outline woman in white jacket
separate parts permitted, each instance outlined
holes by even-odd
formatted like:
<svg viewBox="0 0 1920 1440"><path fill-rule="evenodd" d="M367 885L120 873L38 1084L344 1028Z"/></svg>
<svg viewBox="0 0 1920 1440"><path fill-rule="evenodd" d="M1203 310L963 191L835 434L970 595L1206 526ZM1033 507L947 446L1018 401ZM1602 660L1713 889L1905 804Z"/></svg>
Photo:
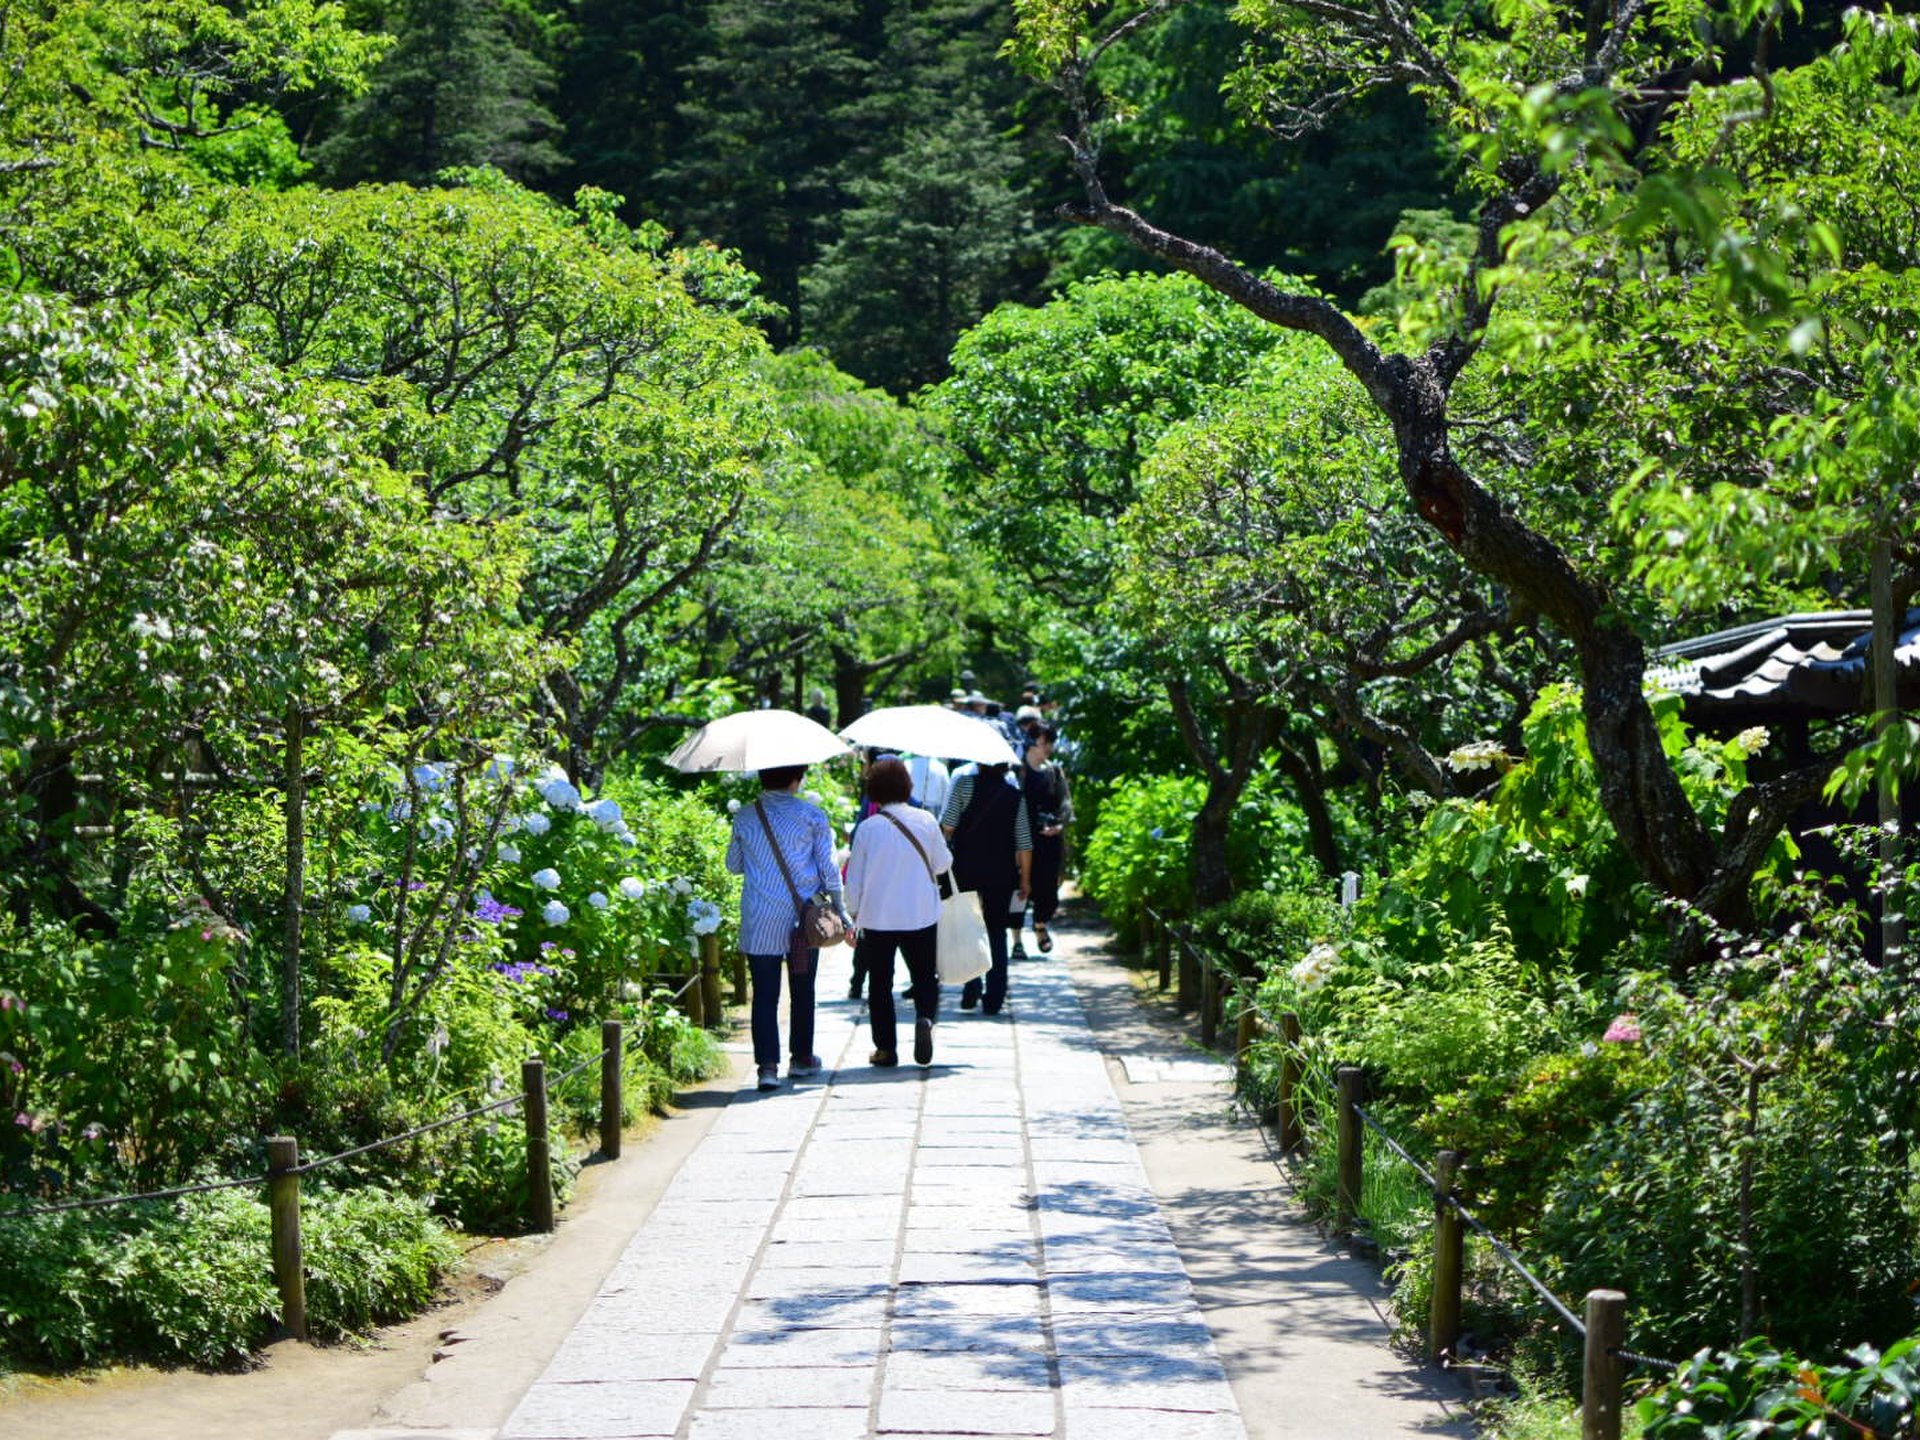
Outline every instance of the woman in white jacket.
<svg viewBox="0 0 1920 1440"><path fill-rule="evenodd" d="M951 853L934 815L911 804L912 778L905 764L895 757L878 760L867 772L867 796L878 808L855 829L845 879L845 900L857 926L856 963L868 977L870 1025L875 1047L869 1061L880 1068L899 1064L892 974L896 950L905 960L915 1012L914 1061L925 1066L931 1062L939 986L936 961L936 939L941 903L936 877L951 866Z"/></svg>

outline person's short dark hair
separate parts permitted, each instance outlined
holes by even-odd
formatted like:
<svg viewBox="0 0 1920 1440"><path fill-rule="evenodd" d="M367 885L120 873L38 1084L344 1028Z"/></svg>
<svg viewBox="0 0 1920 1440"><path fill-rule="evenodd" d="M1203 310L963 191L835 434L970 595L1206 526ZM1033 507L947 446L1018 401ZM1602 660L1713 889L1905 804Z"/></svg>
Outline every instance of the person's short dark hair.
<svg viewBox="0 0 1920 1440"><path fill-rule="evenodd" d="M908 802L912 795L912 777L906 765L897 758L886 758L877 761L869 768L866 778L868 798L876 805L882 805Z"/></svg>
<svg viewBox="0 0 1920 1440"><path fill-rule="evenodd" d="M996 762L992 763L980 763L977 772L978 778L984 780L1004 780L1009 768L1007 762Z"/></svg>
<svg viewBox="0 0 1920 1440"><path fill-rule="evenodd" d="M791 765L761 769L757 774L763 790L783 790L806 775L808 767L805 765Z"/></svg>
<svg viewBox="0 0 1920 1440"><path fill-rule="evenodd" d="M1059 732L1056 726L1045 723L1037 723L1030 732L1036 740L1044 740L1050 743L1057 742Z"/></svg>

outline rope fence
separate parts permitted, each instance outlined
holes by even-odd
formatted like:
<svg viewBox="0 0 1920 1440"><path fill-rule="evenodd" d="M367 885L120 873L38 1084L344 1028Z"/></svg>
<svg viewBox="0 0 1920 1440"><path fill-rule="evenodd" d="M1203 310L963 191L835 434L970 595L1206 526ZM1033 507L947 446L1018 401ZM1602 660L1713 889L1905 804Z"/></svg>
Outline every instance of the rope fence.
<svg viewBox="0 0 1920 1440"><path fill-rule="evenodd" d="M1526 1265L1522 1258L1474 1215L1455 1191L1462 1155L1441 1150L1432 1169L1422 1163L1362 1105L1364 1078L1358 1067L1340 1066L1333 1077L1336 1185L1335 1230L1350 1236L1368 1227L1359 1214L1364 1170L1363 1132L1371 1132L1392 1158L1409 1169L1434 1199L1433 1290L1427 1335L1429 1359L1439 1364L1450 1358L1463 1333L1464 1239L1470 1231L1519 1278L1583 1345L1582 1440L1619 1440L1626 1374L1628 1366L1670 1375L1680 1371L1680 1363L1632 1350L1625 1343L1626 1296L1618 1290L1597 1289L1586 1295L1584 1318ZM1227 993L1235 987L1220 980L1233 972L1195 942L1189 929L1154 907L1142 905L1141 948L1157 965L1160 992L1172 990L1180 1014L1198 1009L1202 1045L1214 1047ZM1254 1118L1276 1128L1281 1156L1300 1150L1307 1142L1300 1020L1295 1012L1266 1016L1242 989L1236 1050L1240 1081L1245 1082L1248 1053L1264 1028L1279 1039L1278 1096Z"/></svg>
<svg viewBox="0 0 1920 1440"><path fill-rule="evenodd" d="M264 1142L269 1165L265 1174L217 1180L159 1190L76 1200L0 1211L0 1221L124 1205L265 1185L270 1213L272 1259L284 1328L297 1339L307 1339L304 1250L301 1237L300 1177L490 1114L519 1108L526 1128L527 1222L536 1231L550 1232L555 1226L551 1144L548 1122L548 1093L596 1064L600 1067L598 1154L609 1161L620 1158L624 1101L624 1027L619 1020L602 1021L600 1049L551 1077L542 1058L523 1061L521 1091L347 1150L302 1162L295 1137L270 1135ZM703 1026L724 1016L719 980L719 946L717 936L701 936L700 957L691 974L668 996L669 1002L683 1002L689 1022ZM735 998L744 999L746 986L740 963L736 963Z"/></svg>

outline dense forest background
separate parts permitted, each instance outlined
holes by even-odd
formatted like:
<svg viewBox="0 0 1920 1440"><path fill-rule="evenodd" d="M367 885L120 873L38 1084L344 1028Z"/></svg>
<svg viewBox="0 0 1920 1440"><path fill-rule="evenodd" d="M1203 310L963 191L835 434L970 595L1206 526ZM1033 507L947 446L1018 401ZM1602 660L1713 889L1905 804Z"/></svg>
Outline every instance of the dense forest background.
<svg viewBox="0 0 1920 1440"><path fill-rule="evenodd" d="M1074 278L1148 263L1117 238L1061 225L1053 213L1073 188L1054 97L1034 91L1000 56L1014 21L1011 0L414 0L350 5L355 24L396 37L365 94L347 103L322 98L286 112L315 180L331 186L386 180L426 183L448 168L488 165L563 200L586 184L622 197L622 219L661 223L679 240L730 248L762 282L765 327L776 346L815 345L851 374L900 395L944 377L955 338L1002 300L1035 303ZM1184 7L1125 63L1124 85L1139 110L1107 148L1115 199L1188 217L1188 227L1250 266L1309 278L1348 305L1392 275L1386 243L1404 211L1458 208L1442 153L1420 107L1403 95L1375 98L1315 136L1285 142L1233 120L1217 79L1244 39L1219 0Z"/></svg>

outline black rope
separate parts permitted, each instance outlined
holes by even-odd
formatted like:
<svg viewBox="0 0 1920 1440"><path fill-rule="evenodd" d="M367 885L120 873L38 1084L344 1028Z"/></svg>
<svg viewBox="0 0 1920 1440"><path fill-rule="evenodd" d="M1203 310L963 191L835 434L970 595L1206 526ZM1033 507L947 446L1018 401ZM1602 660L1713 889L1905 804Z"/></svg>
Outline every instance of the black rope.
<svg viewBox="0 0 1920 1440"><path fill-rule="evenodd" d="M514 1095L498 1101L420 1126L400 1134L307 1162L276 1173L290 1175L303 1175L340 1161L386 1148L431 1132L489 1113L522 1104L524 1096Z"/></svg>
<svg viewBox="0 0 1920 1440"><path fill-rule="evenodd" d="M1614 1347L1609 1352L1628 1364L1641 1366L1665 1373L1677 1373L1681 1367L1677 1362L1646 1356L1622 1347Z"/></svg>
<svg viewBox="0 0 1920 1440"><path fill-rule="evenodd" d="M167 1199L259 1185L278 1175L300 1176L353 1157L380 1150L461 1122L522 1104L524 1096L515 1095L410 1129L402 1133L266 1175L217 1181L156 1191L86 1199L0 1212L0 1220ZM561 1084L612 1053L605 1048L552 1078L551 1084Z"/></svg>
<svg viewBox="0 0 1920 1440"><path fill-rule="evenodd" d="M556 1086L564 1082L588 1067L603 1060L612 1052L604 1047L601 1051L582 1060L567 1070L551 1078L549 1083Z"/></svg>
<svg viewBox="0 0 1920 1440"><path fill-rule="evenodd" d="M301 1175L345 1159L379 1150L464 1121L522 1104L524 1095L514 1095L413 1129L406 1132L300 1165L279 1173ZM602 1059L609 1051L603 1050L553 1078L550 1083L557 1085Z"/></svg>
<svg viewBox="0 0 1920 1440"><path fill-rule="evenodd" d="M265 1175L239 1179L231 1179L142 1193L86 1199L5 1211L0 1213L1 1220L117 1205L175 1198L190 1195L258 1185L264 1181Z"/></svg>

